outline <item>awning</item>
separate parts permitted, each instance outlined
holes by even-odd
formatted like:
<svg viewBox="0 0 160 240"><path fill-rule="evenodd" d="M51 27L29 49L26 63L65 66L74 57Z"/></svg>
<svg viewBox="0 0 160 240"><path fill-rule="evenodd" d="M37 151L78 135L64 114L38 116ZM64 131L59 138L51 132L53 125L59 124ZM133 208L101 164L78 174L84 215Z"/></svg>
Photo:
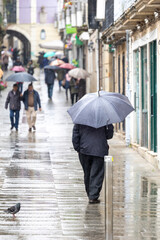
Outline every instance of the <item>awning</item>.
<svg viewBox="0 0 160 240"><path fill-rule="evenodd" d="M38 45L42 48L56 50L63 50L64 48L64 43L60 40L55 40L51 42L45 42Z"/></svg>
<svg viewBox="0 0 160 240"><path fill-rule="evenodd" d="M88 41L89 39L89 33L88 32L84 32L80 35L79 39L82 41Z"/></svg>

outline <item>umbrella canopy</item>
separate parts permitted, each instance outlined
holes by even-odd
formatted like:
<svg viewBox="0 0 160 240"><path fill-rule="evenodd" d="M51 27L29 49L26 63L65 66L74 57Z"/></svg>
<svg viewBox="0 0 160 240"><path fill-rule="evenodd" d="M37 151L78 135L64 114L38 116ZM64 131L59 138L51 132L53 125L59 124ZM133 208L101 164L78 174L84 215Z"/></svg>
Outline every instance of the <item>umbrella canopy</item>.
<svg viewBox="0 0 160 240"><path fill-rule="evenodd" d="M0 48L3 49L8 48L5 46L3 44Z"/></svg>
<svg viewBox="0 0 160 240"><path fill-rule="evenodd" d="M85 70L81 68L76 68L69 71L69 76L73 77L77 79L79 78L80 79L84 79L90 76L90 74Z"/></svg>
<svg viewBox="0 0 160 240"><path fill-rule="evenodd" d="M72 119L74 124L78 124L90 126L95 128L99 128L103 126L105 126L109 124L116 123L124 121L124 120L128 114L132 112L134 109L126 96L123 95L118 93L113 93L101 91L99 93L95 93L87 94L69 109L68 112Z"/></svg>
<svg viewBox="0 0 160 240"><path fill-rule="evenodd" d="M65 63L61 60L59 59L57 59L49 64L51 65L49 66L59 66Z"/></svg>
<svg viewBox="0 0 160 240"><path fill-rule="evenodd" d="M74 69L75 68L72 64L68 63L63 63L65 64L60 65L60 68L67 69Z"/></svg>
<svg viewBox="0 0 160 240"><path fill-rule="evenodd" d="M59 51L55 53L55 56L60 58L64 55L63 52L59 52Z"/></svg>
<svg viewBox="0 0 160 240"><path fill-rule="evenodd" d="M17 72L25 72L25 68L24 68L21 66L14 66L12 69L12 71Z"/></svg>
<svg viewBox="0 0 160 240"><path fill-rule="evenodd" d="M52 66L48 65L44 67L44 70L51 69L49 70L57 71L62 69L58 66Z"/></svg>
<svg viewBox="0 0 160 240"><path fill-rule="evenodd" d="M27 73L21 72L17 73L15 73L9 76L6 80L6 81L11 82L28 82L37 81L33 76Z"/></svg>
<svg viewBox="0 0 160 240"><path fill-rule="evenodd" d="M3 74L3 72L1 68L0 70L0 78L2 78Z"/></svg>
<svg viewBox="0 0 160 240"><path fill-rule="evenodd" d="M68 63L69 62L67 57L64 56L60 59L62 60L66 63Z"/></svg>
<svg viewBox="0 0 160 240"><path fill-rule="evenodd" d="M55 56L55 52L48 52L44 54L43 57L47 57L45 58L50 57L51 57Z"/></svg>
<svg viewBox="0 0 160 240"><path fill-rule="evenodd" d="M55 40L51 42L47 42L39 44L40 47L43 48L48 49L59 50L63 50L64 48L64 43L60 40Z"/></svg>

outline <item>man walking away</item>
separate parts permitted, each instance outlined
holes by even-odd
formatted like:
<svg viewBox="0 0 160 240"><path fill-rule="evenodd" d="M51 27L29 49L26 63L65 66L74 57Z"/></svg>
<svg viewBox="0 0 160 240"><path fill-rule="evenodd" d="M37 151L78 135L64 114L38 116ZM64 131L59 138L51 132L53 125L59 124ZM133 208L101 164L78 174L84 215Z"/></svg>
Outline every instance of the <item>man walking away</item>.
<svg viewBox="0 0 160 240"><path fill-rule="evenodd" d="M71 97L71 101L72 105L78 101L78 80L72 77L70 81L70 87Z"/></svg>
<svg viewBox="0 0 160 240"><path fill-rule="evenodd" d="M21 105L20 101L22 100L22 96L18 89L18 85L16 84L14 84L13 87L13 89L9 92L5 103L5 107L7 110L8 106L9 103L10 107L10 115L11 127L11 131L15 126L16 131L18 131L19 119L19 114L21 106Z"/></svg>
<svg viewBox="0 0 160 240"><path fill-rule="evenodd" d="M78 85L78 100L80 100L86 93L86 80L84 79L80 79Z"/></svg>
<svg viewBox="0 0 160 240"><path fill-rule="evenodd" d="M109 154L108 153L109 147L107 141L107 139L111 139L113 136L113 126L112 124L107 126L99 128L98 129L87 126L81 125L75 125L73 129L73 136L72 140L74 148L79 154L79 159L83 169L84 173L84 178L85 188L89 199L89 203L93 204L96 203L100 203L99 199L100 193L102 187L104 176L104 156Z"/></svg>
<svg viewBox="0 0 160 240"><path fill-rule="evenodd" d="M55 78L56 78L55 73L53 70L47 69L45 71L45 83L47 84L48 92L48 98L51 99L52 99L53 93L54 82Z"/></svg>
<svg viewBox="0 0 160 240"><path fill-rule="evenodd" d="M27 69L28 74L33 75L34 73L34 65L32 60L30 60L27 66L28 71Z"/></svg>
<svg viewBox="0 0 160 240"><path fill-rule="evenodd" d="M29 132L31 132L33 127L33 130L36 130L35 123L36 123L36 119L38 107L39 105L39 109L41 112L41 103L40 98L38 92L33 89L33 85L31 84L28 85L28 90L25 91L23 96L23 100L25 107L26 112L27 120L29 127Z"/></svg>
<svg viewBox="0 0 160 240"><path fill-rule="evenodd" d="M7 55L4 55L3 58L3 70L6 71L8 70L8 61L9 59Z"/></svg>

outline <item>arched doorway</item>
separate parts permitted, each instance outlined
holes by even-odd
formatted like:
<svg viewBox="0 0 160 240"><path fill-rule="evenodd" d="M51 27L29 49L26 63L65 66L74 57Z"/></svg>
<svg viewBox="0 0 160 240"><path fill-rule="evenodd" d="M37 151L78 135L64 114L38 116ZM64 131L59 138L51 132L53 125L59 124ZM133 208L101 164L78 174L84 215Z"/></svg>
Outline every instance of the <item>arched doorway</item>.
<svg viewBox="0 0 160 240"><path fill-rule="evenodd" d="M15 37L17 38L22 42L23 46L23 54L22 52L24 64L27 64L29 60L31 57L31 45L29 40L28 40L26 36L25 36L20 32L13 30L8 29L6 32L10 37Z"/></svg>

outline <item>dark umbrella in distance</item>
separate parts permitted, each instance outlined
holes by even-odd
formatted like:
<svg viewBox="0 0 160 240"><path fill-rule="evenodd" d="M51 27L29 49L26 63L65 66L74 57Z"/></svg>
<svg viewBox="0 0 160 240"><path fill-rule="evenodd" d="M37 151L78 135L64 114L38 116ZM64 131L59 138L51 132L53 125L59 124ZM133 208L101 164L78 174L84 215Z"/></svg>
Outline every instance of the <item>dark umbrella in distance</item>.
<svg viewBox="0 0 160 240"><path fill-rule="evenodd" d="M3 44L0 48L3 49L8 48L5 46Z"/></svg>
<svg viewBox="0 0 160 240"><path fill-rule="evenodd" d="M114 123L123 122L126 117L129 113L131 113L134 109L131 104L127 97L121 94L102 91L98 92L100 93L91 93L86 95L82 98L68 110L68 112L72 119L74 124L78 124L90 126L94 128L98 128Z"/></svg>
<svg viewBox="0 0 160 240"><path fill-rule="evenodd" d="M52 66L48 65L44 67L44 70L51 70L55 71L62 70L59 66Z"/></svg>
<svg viewBox="0 0 160 240"><path fill-rule="evenodd" d="M11 82L20 82L18 83L23 82L30 82L37 81L33 76L27 73L23 72L18 72L20 73L14 73L7 78L6 81Z"/></svg>

